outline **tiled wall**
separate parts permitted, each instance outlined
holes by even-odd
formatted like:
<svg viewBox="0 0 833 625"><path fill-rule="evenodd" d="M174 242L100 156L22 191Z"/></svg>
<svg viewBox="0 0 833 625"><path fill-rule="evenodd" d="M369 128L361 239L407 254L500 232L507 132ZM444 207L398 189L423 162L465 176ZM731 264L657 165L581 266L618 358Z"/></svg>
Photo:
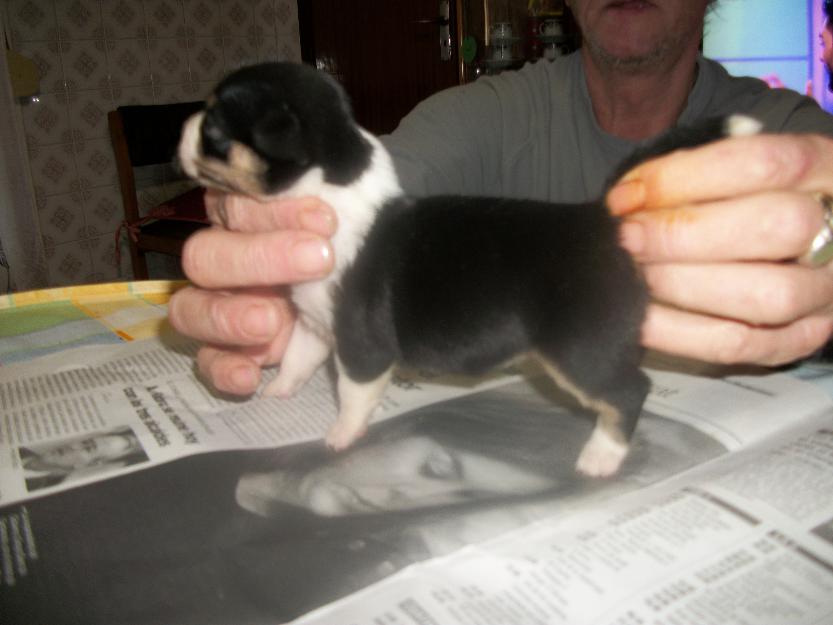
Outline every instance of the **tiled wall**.
<svg viewBox="0 0 833 625"><path fill-rule="evenodd" d="M41 224L53 286L130 278L129 257L123 245L121 268L116 266L114 236L123 215L105 113L122 104L168 103L203 99L219 77L229 70L259 60L300 60L296 0L5 0L13 47L36 62L41 74L41 93L38 100L21 105Z"/></svg>

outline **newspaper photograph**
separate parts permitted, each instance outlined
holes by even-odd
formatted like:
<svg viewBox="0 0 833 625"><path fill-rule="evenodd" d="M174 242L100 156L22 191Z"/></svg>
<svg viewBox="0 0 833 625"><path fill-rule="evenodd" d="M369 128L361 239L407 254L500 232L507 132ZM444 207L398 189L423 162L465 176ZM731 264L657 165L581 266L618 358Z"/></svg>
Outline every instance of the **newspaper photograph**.
<svg viewBox="0 0 833 625"><path fill-rule="evenodd" d="M193 373L194 346L149 340L113 347L71 350L56 357L0 368L0 621L4 623L218 623L531 623L744 622L752 580L766 580L769 619L792 609L790 618L759 622L822 623L833 615L833 496L819 502L819 493L833 492L833 403L825 390L789 375L710 377L649 369L653 387L621 472L601 481L577 475L573 466L595 420L545 378L517 371L483 381L399 378L391 386L367 435L344 453L328 450L321 439L335 416L332 381L324 370L294 399L233 399L212 394ZM722 603L714 603L697 582L712 578L726 582ZM763 452L757 449L797 427L805 428L797 439ZM722 605L726 618L703 620L701 605ZM667 613L644 612L661 603ZM742 601L729 590L742 587Z"/></svg>

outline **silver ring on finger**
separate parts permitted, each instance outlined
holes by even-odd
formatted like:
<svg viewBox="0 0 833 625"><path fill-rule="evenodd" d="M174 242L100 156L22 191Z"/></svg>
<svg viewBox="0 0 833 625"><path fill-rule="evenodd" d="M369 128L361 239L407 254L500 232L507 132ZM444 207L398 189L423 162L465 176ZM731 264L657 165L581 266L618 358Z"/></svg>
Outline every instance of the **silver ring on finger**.
<svg viewBox="0 0 833 625"><path fill-rule="evenodd" d="M833 258L833 196L825 193L816 193L812 195L822 208L823 214L823 225L812 241L808 249L798 260L799 263L811 267L819 267L828 264Z"/></svg>

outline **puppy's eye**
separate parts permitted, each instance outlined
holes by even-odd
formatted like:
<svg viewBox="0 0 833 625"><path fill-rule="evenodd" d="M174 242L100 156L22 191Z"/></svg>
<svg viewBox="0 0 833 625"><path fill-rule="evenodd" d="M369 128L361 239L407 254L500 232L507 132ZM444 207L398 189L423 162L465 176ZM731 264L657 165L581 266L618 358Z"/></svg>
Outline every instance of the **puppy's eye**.
<svg viewBox="0 0 833 625"><path fill-rule="evenodd" d="M202 143L202 150L204 155L222 159L226 159L230 146L230 141L225 132L210 118L207 116L203 123L201 135Z"/></svg>

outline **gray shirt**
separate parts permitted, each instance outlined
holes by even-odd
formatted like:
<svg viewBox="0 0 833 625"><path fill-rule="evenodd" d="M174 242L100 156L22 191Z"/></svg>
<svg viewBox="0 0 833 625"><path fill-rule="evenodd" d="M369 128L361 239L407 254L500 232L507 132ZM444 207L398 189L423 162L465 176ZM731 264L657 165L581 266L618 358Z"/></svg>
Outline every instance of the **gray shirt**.
<svg viewBox="0 0 833 625"><path fill-rule="evenodd" d="M520 70L482 78L473 83L441 92L419 104L391 135L381 138L393 156L404 190L414 195L455 194L487 195L567 202L580 202L599 197L613 169L640 144L610 135L600 128L593 113L580 54L576 53L553 61L528 64ZM762 121L767 132L816 132L833 136L833 116L827 114L813 100L786 89L771 89L763 82L753 78L731 77L719 63L700 57L696 82L678 122L685 126L707 118L743 112Z"/></svg>

